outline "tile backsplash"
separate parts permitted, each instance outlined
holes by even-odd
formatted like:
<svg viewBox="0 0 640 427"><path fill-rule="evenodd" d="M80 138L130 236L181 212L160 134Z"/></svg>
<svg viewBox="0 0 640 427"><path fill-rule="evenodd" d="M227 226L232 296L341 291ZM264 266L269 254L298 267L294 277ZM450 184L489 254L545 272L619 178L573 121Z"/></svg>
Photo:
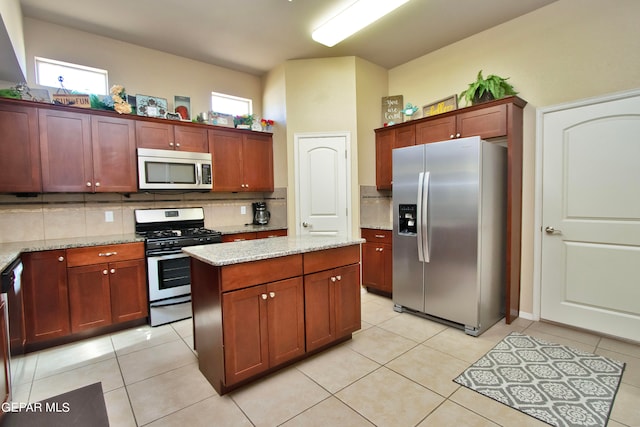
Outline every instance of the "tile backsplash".
<svg viewBox="0 0 640 427"><path fill-rule="evenodd" d="M75 237L96 236L126 234L134 232L134 210L148 208L189 207L203 207L205 211L205 227L213 229L217 227L242 225L252 222L252 202L265 201L271 214L270 225L286 227L287 223L286 215L287 209L286 188L278 188L272 193L184 193L180 194L162 193L136 193L129 196L111 193L99 194L68 193L42 194L32 197L18 197L14 195L0 194L0 243ZM246 214L241 214L241 207L245 207Z"/></svg>
<svg viewBox="0 0 640 427"><path fill-rule="evenodd" d="M391 191L378 191L375 186L363 186L360 186L360 221L361 227L384 228L391 229L392 223L392 195Z"/></svg>

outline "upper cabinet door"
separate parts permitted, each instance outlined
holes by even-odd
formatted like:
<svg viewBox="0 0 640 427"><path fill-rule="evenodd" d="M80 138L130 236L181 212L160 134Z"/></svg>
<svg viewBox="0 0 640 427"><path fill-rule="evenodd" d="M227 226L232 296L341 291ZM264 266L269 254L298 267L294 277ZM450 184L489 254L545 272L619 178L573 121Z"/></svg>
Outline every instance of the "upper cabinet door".
<svg viewBox="0 0 640 427"><path fill-rule="evenodd" d="M174 131L175 149L180 151L197 152L208 153L209 149L207 130L202 128L174 125Z"/></svg>
<svg viewBox="0 0 640 427"><path fill-rule="evenodd" d="M243 183L242 160L242 134L230 131L216 130L209 130L210 147L213 161L213 191L241 191L245 187L240 187Z"/></svg>
<svg viewBox="0 0 640 427"><path fill-rule="evenodd" d="M456 116L449 116L451 117L446 117L418 123L416 126L416 144L427 144L425 143L436 142L456 138Z"/></svg>
<svg viewBox="0 0 640 427"><path fill-rule="evenodd" d="M91 142L91 124L90 115L56 110L39 109L39 118L40 144L42 169L43 191L48 192L81 192L92 191L94 184L93 180Z"/></svg>
<svg viewBox="0 0 640 427"><path fill-rule="evenodd" d="M173 125L139 120L136 123L136 144L138 148L145 148L171 150L175 147Z"/></svg>
<svg viewBox="0 0 640 427"><path fill-rule="evenodd" d="M459 114L456 116L457 120L457 130L460 137L479 136L483 139L506 136L507 134L507 105L504 104Z"/></svg>
<svg viewBox="0 0 640 427"><path fill-rule="evenodd" d="M137 191L136 146L134 121L125 118L98 116L92 116L92 142L93 162L94 192L119 192L128 193Z"/></svg>
<svg viewBox="0 0 640 427"><path fill-rule="evenodd" d="M272 139L271 135L257 133L250 135L245 134L243 144L243 157L244 191L274 191L273 163L273 154Z"/></svg>
<svg viewBox="0 0 640 427"><path fill-rule="evenodd" d="M40 170L40 158L37 109L6 104L0 104L0 192L42 192L42 186Z"/></svg>

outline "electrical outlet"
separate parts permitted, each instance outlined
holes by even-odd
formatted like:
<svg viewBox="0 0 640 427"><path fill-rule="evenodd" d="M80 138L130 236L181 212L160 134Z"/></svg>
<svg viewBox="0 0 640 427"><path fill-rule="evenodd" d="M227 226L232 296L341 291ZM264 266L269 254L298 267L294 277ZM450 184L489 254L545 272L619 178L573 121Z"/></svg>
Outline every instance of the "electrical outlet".
<svg viewBox="0 0 640 427"><path fill-rule="evenodd" d="M240 212L241 210L241 215L246 215L247 212L246 207L247 206L241 206Z"/></svg>
<svg viewBox="0 0 640 427"><path fill-rule="evenodd" d="M113 211L105 211L105 222L114 222L114 218Z"/></svg>

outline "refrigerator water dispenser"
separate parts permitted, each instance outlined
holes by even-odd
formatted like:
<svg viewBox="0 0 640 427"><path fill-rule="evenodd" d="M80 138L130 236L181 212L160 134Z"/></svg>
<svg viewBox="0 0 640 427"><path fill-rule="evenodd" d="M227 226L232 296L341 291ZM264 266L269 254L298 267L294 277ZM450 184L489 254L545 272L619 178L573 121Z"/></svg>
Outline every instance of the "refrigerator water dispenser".
<svg viewBox="0 0 640 427"><path fill-rule="evenodd" d="M399 204L399 211L398 234L403 235L417 235L417 204Z"/></svg>

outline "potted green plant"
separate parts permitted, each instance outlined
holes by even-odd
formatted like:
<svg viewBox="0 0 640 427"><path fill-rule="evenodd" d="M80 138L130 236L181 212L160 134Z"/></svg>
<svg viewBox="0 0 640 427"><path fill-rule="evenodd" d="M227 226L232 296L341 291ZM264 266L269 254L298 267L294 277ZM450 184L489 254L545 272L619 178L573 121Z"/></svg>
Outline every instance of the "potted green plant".
<svg viewBox="0 0 640 427"><path fill-rule="evenodd" d="M254 119L253 115L248 114L250 115L235 116L234 119L234 124L236 128L245 129L250 129L253 123Z"/></svg>
<svg viewBox="0 0 640 427"><path fill-rule="evenodd" d="M490 75L485 79L482 75L482 70L480 70L477 76L477 80L474 82L469 84L469 87L459 95L459 100L464 98L466 102L466 105L472 105L496 99L500 99L506 96L517 94L512 85L507 82L508 78L503 78L496 75Z"/></svg>

